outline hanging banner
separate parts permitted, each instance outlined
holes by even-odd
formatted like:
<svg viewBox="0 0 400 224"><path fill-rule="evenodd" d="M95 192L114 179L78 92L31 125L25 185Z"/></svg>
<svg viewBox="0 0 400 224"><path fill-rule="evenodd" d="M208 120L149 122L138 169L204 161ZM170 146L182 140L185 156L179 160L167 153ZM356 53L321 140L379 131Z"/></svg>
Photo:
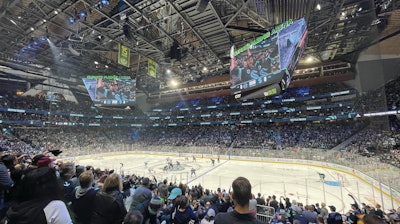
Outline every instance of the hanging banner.
<svg viewBox="0 0 400 224"><path fill-rule="evenodd" d="M118 64L120 64L127 67L130 67L130 49L127 47L120 44L119 45L118 60Z"/></svg>
<svg viewBox="0 0 400 224"><path fill-rule="evenodd" d="M157 63L150 59L148 59L148 72L149 76L154 77L152 78L156 78L156 73Z"/></svg>

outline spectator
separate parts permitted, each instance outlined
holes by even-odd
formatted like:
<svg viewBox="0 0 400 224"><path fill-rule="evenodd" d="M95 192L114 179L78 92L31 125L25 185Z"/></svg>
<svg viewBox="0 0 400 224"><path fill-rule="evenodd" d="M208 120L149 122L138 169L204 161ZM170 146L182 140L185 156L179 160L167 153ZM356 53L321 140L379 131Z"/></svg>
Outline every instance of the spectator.
<svg viewBox="0 0 400 224"><path fill-rule="evenodd" d="M311 205L306 205L302 215L306 218L307 218L309 223L317 223L318 214L314 211L314 207Z"/></svg>
<svg viewBox="0 0 400 224"><path fill-rule="evenodd" d="M123 201L122 186L122 181L118 174L112 173L107 177L101 190L96 194L94 203L93 214L91 218L91 224L120 224L123 220L127 212L124 205Z"/></svg>
<svg viewBox="0 0 400 224"><path fill-rule="evenodd" d="M144 216L145 211L147 208L152 197L152 192L150 189L150 179L146 177L142 179L142 186L138 187L135 191L132 197L132 202L130 207L130 211L133 210L139 210Z"/></svg>
<svg viewBox="0 0 400 224"><path fill-rule="evenodd" d="M385 223L384 219L381 218L373 214L365 214L363 218L362 219L363 223L366 224L385 224Z"/></svg>
<svg viewBox="0 0 400 224"><path fill-rule="evenodd" d="M327 222L327 220L329 213L328 209L326 208L326 204L325 202L321 202L321 207L319 216L322 217L325 222Z"/></svg>
<svg viewBox="0 0 400 224"><path fill-rule="evenodd" d="M127 213L123 221L123 224L142 224L143 222L143 217L141 213L139 211L135 210Z"/></svg>
<svg viewBox="0 0 400 224"><path fill-rule="evenodd" d="M248 179L244 177L238 177L233 181L232 186L232 199L234 203L234 209L232 212L222 213L218 213L215 218L215 224L236 223L263 223L258 220L250 213L249 206L249 201L252 196L251 189L251 185Z"/></svg>
<svg viewBox="0 0 400 224"><path fill-rule="evenodd" d="M257 206L257 213L260 213L264 211L263 207L261 206L265 206L265 201L263 197L261 197L261 193L258 193L258 197L256 198L257 204L257 205L261 205L259 206Z"/></svg>
<svg viewBox="0 0 400 224"><path fill-rule="evenodd" d="M381 208L381 205L380 204L376 204L376 211L374 213L375 215L382 219L383 219L384 213Z"/></svg>
<svg viewBox="0 0 400 224"><path fill-rule="evenodd" d="M14 183L9 174L8 169L5 165L3 161L0 161L0 219L2 219L3 218L5 213L8 208L9 207L5 205L5 196L6 190L12 189L10 188L14 186ZM0 157L2 157L2 159L4 159L2 156L3 155L3 151L0 151Z"/></svg>
<svg viewBox="0 0 400 224"><path fill-rule="evenodd" d="M296 224L308 224L309 222L309 220L305 217L303 215L303 209L299 206L301 205L297 206L296 206L294 210L295 210L296 214L293 217L293 221L294 219L293 223Z"/></svg>
<svg viewBox="0 0 400 224"><path fill-rule="evenodd" d="M148 224L155 224L159 223L158 217L158 213L161 207L162 207L162 203L160 199L156 197L155 197L151 199L148 205L147 210L146 208L143 215L142 213L143 219L143 223Z"/></svg>
<svg viewBox="0 0 400 224"><path fill-rule="evenodd" d="M273 217L270 222L270 224L291 224L289 220L286 216L286 214L285 210L281 209L282 210L277 211Z"/></svg>
<svg viewBox="0 0 400 224"><path fill-rule="evenodd" d="M351 224L355 224L358 220L359 218L358 217L361 213L359 209L357 204L355 203L353 204L351 204L351 209L350 211L346 213L347 219L347 221Z"/></svg>
<svg viewBox="0 0 400 224"><path fill-rule="evenodd" d="M167 179L164 179L164 181L158 185L158 192L160 197L163 202L167 200L168 194L168 190Z"/></svg>
<svg viewBox="0 0 400 224"><path fill-rule="evenodd" d="M75 188L76 187L74 183L71 179L75 174L76 170L75 169L75 164L71 162L64 162L66 163L62 163L59 169L60 175L59 183L63 189L64 193L64 197L66 201L67 205L70 205L74 197L73 192ZM40 165L40 162L42 159L38 161Z"/></svg>
<svg viewBox="0 0 400 224"><path fill-rule="evenodd" d="M276 199L276 197L274 194L271 199L272 200L270 200L268 205L271 207L273 207L275 212L278 211L279 207L279 203Z"/></svg>
<svg viewBox="0 0 400 224"><path fill-rule="evenodd" d="M189 207L189 202L187 197L184 195L182 195L177 198L176 199L176 205L175 210L173 213L173 218L172 216L173 222L175 224L186 224L190 222L190 221L194 221L194 223L199 223L199 219L195 214L192 209L190 205Z"/></svg>
<svg viewBox="0 0 400 224"><path fill-rule="evenodd" d="M47 167L43 167L41 168L33 169L26 173L24 178L22 179L20 191L17 203L11 206L6 215L6 223L31 223L40 224L55 223L70 224L72 221L62 197L63 193L58 183L54 169Z"/></svg>
<svg viewBox="0 0 400 224"><path fill-rule="evenodd" d="M341 214L337 212L336 211L336 207L332 205L330 206L329 207L331 212L328 215L327 220L327 224L343 224L343 219Z"/></svg>
<svg viewBox="0 0 400 224"><path fill-rule="evenodd" d="M85 171L79 176L79 180L80 186L74 189L71 207L75 215L74 220L74 224L90 224L90 220L93 212L94 202L95 197L97 192L93 186L93 181L94 177L92 171Z"/></svg>
<svg viewBox="0 0 400 224"><path fill-rule="evenodd" d="M207 213L203 219L201 220L201 224L213 224L214 222L215 217L215 213L214 209L210 208L211 209L208 209Z"/></svg>

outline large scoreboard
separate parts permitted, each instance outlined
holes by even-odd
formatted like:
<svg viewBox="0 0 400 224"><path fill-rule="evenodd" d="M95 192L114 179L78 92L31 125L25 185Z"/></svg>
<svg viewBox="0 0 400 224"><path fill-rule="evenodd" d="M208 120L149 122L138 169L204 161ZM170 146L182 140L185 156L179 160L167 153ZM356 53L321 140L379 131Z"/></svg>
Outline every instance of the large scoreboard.
<svg viewBox="0 0 400 224"><path fill-rule="evenodd" d="M304 50L306 45L307 29L305 19L301 19L294 22L288 21L263 35L234 52L231 58L230 72L231 92L237 99L244 99L257 98L266 96L279 94L289 86L293 73Z"/></svg>
<svg viewBox="0 0 400 224"><path fill-rule="evenodd" d="M89 95L93 102L95 106L123 106L134 105L136 101L136 80L132 79L128 76L114 76L87 76L87 78L83 78L83 82L87 90Z"/></svg>

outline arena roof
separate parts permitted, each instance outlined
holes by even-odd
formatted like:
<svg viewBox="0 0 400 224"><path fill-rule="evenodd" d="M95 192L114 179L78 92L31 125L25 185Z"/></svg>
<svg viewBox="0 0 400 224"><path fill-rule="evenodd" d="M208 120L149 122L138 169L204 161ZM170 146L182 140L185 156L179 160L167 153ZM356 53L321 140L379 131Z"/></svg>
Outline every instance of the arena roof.
<svg viewBox="0 0 400 224"><path fill-rule="evenodd" d="M83 92L84 88L78 88L81 83L81 78L91 74L104 74L129 75L140 80L139 85L145 86L150 83L164 84L171 75L180 79L182 83L194 82L211 77L229 73L229 53L232 45L240 47L285 21L305 18L308 25L309 36L306 50L301 65L306 63L304 59L311 58L314 63L323 63L333 61L355 62L360 51L384 38L397 34L398 29L382 32L389 23L391 14L396 14L400 4L400 0L267 0L142 0L4 0L0 6L0 56L2 80L15 80L42 81L51 76L59 82ZM131 48L130 67L125 67L117 63L119 43ZM148 78L147 71L148 59L152 59L160 65L157 80ZM172 71L172 75L163 72L167 68ZM11 72L9 68L16 69L20 72Z"/></svg>

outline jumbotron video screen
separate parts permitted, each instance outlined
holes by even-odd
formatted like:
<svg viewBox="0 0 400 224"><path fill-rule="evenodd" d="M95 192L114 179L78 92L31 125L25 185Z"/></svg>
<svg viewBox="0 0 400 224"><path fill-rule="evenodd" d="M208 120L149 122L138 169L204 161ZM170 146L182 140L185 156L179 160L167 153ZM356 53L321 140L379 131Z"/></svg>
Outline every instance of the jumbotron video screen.
<svg viewBox="0 0 400 224"><path fill-rule="evenodd" d="M83 78L83 82L95 106L116 106L133 105L136 101L136 80L132 79L128 76L88 76L87 78Z"/></svg>
<svg viewBox="0 0 400 224"><path fill-rule="evenodd" d="M287 22L271 32L267 33L234 52L230 65L231 89L232 95L239 96L244 95L249 92L270 86L277 84L281 84L281 89L289 87L291 77L306 45L307 29L306 23L303 18L292 23ZM274 94L277 94L281 91L269 91Z"/></svg>

